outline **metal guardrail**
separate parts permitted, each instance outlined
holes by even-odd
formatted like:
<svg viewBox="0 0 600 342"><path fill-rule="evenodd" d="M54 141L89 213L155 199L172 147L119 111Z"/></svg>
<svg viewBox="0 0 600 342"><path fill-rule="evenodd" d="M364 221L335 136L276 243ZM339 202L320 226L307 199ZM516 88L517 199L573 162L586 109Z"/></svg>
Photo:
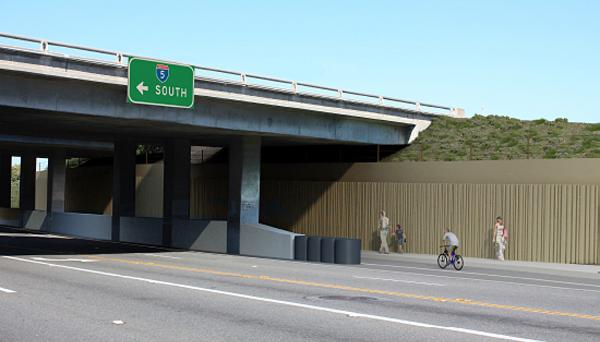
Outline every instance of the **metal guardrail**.
<svg viewBox="0 0 600 342"><path fill-rule="evenodd" d="M281 79L233 71L190 64L196 70L209 72L226 75L235 76L238 80L232 80L210 77L212 81L234 82L244 86L268 88L303 95L319 96L344 101L383 106L414 110L420 112L424 112L423 108L447 111L439 114L445 115L457 115L457 108L414 101L347 90L343 89ZM62 48L84 51L103 55L112 56L112 61L123 66L127 65L125 58L131 58L135 57L144 58L148 58L143 56L82 46L59 42L16 35L0 32L0 37L10 39L38 44L41 52L51 54L57 54L49 50L51 46ZM266 81L277 84L286 85L282 87L274 86L268 86L255 82L253 84L252 80ZM323 91L330 92L333 94L327 95L313 91ZM357 98L369 99L373 101L362 101ZM414 108L408 108L400 105L408 105ZM301 88L306 88L308 91L302 91ZM428 114L437 114L437 113L425 112ZM196 74L199 78L204 76ZM71 57L65 54L62 54L67 57ZM88 58L77 57L84 59Z"/></svg>

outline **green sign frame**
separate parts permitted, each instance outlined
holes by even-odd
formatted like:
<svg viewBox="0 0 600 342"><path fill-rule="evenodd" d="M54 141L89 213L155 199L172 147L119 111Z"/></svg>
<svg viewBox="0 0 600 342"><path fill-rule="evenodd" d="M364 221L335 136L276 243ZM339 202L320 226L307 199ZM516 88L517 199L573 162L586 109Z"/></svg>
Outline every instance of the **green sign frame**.
<svg viewBox="0 0 600 342"><path fill-rule="evenodd" d="M128 62L128 78L127 101L134 104L138 104L180 108L192 108L194 104L194 68L189 65L179 64L155 60L132 57Z"/></svg>

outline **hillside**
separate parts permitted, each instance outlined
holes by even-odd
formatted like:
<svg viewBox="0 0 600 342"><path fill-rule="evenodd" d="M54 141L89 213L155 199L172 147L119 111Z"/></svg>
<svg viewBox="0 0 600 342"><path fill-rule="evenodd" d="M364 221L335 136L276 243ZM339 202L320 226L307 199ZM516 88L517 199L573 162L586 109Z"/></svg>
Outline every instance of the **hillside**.
<svg viewBox="0 0 600 342"><path fill-rule="evenodd" d="M475 115L474 117L461 119L446 117L439 117L434 120L429 128L422 132L412 145L388 157L385 161L478 160L522 159L589 158L600 158L600 124L569 123L566 119L525 121L503 116L487 116Z"/></svg>

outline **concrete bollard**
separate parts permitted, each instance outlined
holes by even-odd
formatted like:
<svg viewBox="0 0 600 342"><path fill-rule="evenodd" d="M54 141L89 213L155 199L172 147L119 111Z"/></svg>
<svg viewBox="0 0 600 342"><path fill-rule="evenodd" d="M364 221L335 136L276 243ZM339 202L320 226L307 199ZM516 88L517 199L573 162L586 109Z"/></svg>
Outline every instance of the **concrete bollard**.
<svg viewBox="0 0 600 342"><path fill-rule="evenodd" d="M310 261L320 262L321 260L321 237L316 236L312 236L307 238L307 260Z"/></svg>
<svg viewBox="0 0 600 342"><path fill-rule="evenodd" d="M335 241L335 264L361 264L361 239L337 238Z"/></svg>
<svg viewBox="0 0 600 342"><path fill-rule="evenodd" d="M305 236L295 236L294 241L294 259L297 260L306 261L307 259L307 237Z"/></svg>
<svg viewBox="0 0 600 342"><path fill-rule="evenodd" d="M321 240L321 262L328 263L334 263L335 259L335 238L325 237L324 236Z"/></svg>

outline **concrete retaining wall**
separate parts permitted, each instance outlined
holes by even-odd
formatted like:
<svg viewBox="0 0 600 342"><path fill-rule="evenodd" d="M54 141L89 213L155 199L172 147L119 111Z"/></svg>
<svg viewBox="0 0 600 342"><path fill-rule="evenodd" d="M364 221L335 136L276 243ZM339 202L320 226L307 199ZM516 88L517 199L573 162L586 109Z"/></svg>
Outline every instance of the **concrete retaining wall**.
<svg viewBox="0 0 600 342"><path fill-rule="evenodd" d="M227 222L216 220L191 220L189 221L174 221L173 229L172 242L173 247L210 252L222 253L226 253L227 249L226 232L227 234Z"/></svg>
<svg viewBox="0 0 600 342"><path fill-rule="evenodd" d="M141 217L120 217L120 241L143 244L154 245L162 245L163 233L163 221L161 218Z"/></svg>
<svg viewBox="0 0 600 342"><path fill-rule="evenodd" d="M20 209L4 208L0 208L0 225L12 227L22 227L22 215Z"/></svg>
<svg viewBox="0 0 600 342"><path fill-rule="evenodd" d="M294 259L294 237L301 234L297 234L262 224L242 224L240 228L240 254L246 255L288 259Z"/></svg>

